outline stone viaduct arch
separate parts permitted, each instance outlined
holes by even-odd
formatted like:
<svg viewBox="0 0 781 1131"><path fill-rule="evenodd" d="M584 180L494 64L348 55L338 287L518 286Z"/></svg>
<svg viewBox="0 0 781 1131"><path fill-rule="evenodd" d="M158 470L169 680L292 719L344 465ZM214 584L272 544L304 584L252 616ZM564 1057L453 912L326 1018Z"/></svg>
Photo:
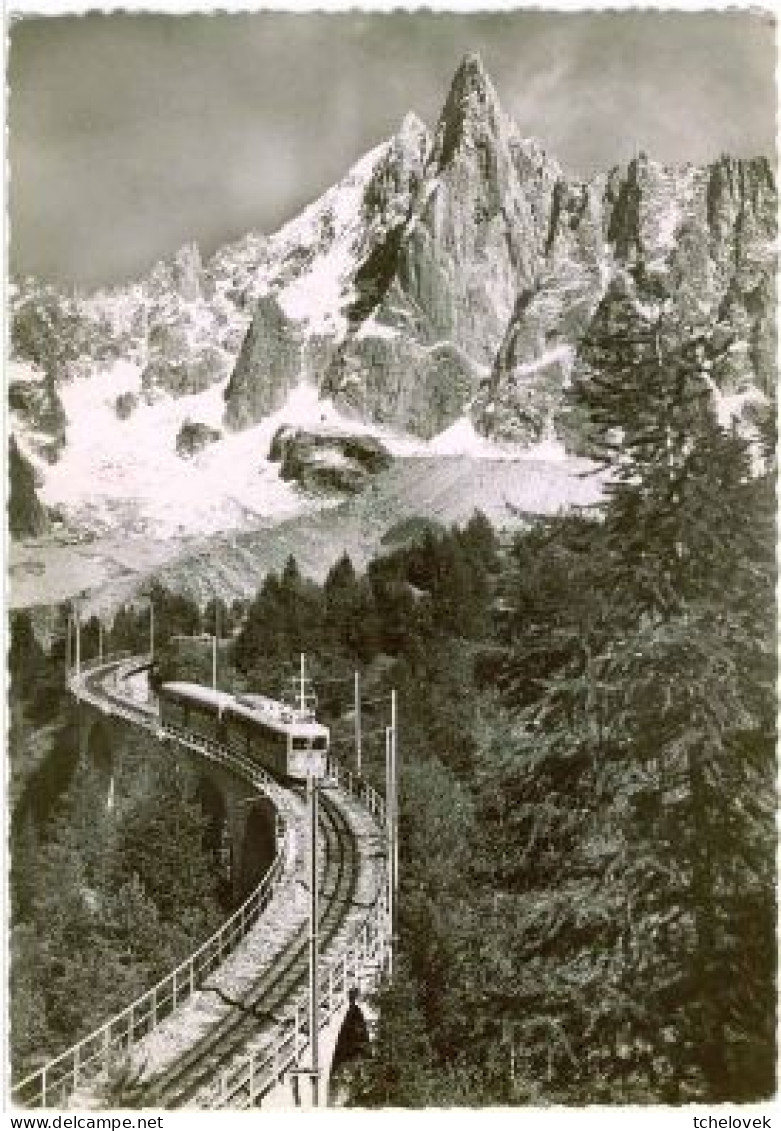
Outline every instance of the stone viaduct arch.
<svg viewBox="0 0 781 1131"><path fill-rule="evenodd" d="M278 935L280 924L257 918L280 883L291 906L296 905L300 885L305 886L305 831L296 824L307 811L302 799L273 784L265 773L215 743L200 743L160 725L155 701L134 677L148 666L144 657L120 654L88 669L86 678L68 669L68 686L75 698L73 725L79 741L68 743L68 752L110 779L118 804L125 787L123 770L132 761L134 774L150 764L148 742L173 756L190 747L208 809L227 830L236 861L232 870L237 889L263 867L264 856L280 840L276 806L284 817L285 840L279 843L275 868L215 934L170 974L76 1044L15 1085L14 1094L33 1106L50 1106L57 1096L70 1096L109 1069L113 1048L138 1049L146 1037L179 1016L177 1008L199 992L201 973L235 948L237 935L241 939L259 924ZM370 994L391 964L392 881L386 865L375 864L377 836L387 833L393 818L381 794L335 759L329 762L328 779L339 790L358 845L366 837L366 859L374 889L366 916L349 908L341 922L351 933L337 936L321 986L318 1047L319 1103L339 1102L338 1085L330 1087L330 1077L342 1054L350 1024L372 1037L376 1022L366 1000L351 993ZM308 1033L305 1004L291 996L270 1030L268 1044L250 1051L219 1078L218 1094L209 1096L208 1107L253 1107L309 1107L312 1103L311 1070L307 1070ZM172 1003L172 1012L160 1012L165 1003Z"/></svg>
<svg viewBox="0 0 781 1131"><path fill-rule="evenodd" d="M359 1056L368 1054L374 1024L376 1020L366 1002L360 998L357 990L351 990L349 1004L342 1012L338 1020L338 1027L334 1026L335 1036L331 1033L325 1047L326 1058L323 1064L323 1075L327 1094L324 1098L329 1106L342 1106L340 1099L340 1072Z"/></svg>
<svg viewBox="0 0 781 1131"><path fill-rule="evenodd" d="M257 794L249 785L220 765L192 754L192 762L197 778L196 792L210 821L209 843L220 860L234 900L239 902L257 885L274 858L276 847L276 816L274 806L268 798ZM114 806L116 794L116 784L127 761L138 756L139 731L121 718L108 716L84 701L75 705L78 713L79 759L88 763L97 776L108 809ZM170 740L163 740L162 745L172 756L181 757L184 751ZM140 741L146 743L160 742L147 732Z"/></svg>
<svg viewBox="0 0 781 1131"><path fill-rule="evenodd" d="M351 1042L351 1031L362 1024L369 1043L373 1039L377 1018L375 1011L366 997L356 990L351 992L349 1001L334 1013L328 1025L319 1031L319 1106L344 1106L340 1098L339 1069L344 1063L345 1045ZM261 1106L263 1111L289 1111L293 1108L310 1109L313 1105L312 1081L304 1068L294 1072L286 1073L271 1091L265 1095Z"/></svg>

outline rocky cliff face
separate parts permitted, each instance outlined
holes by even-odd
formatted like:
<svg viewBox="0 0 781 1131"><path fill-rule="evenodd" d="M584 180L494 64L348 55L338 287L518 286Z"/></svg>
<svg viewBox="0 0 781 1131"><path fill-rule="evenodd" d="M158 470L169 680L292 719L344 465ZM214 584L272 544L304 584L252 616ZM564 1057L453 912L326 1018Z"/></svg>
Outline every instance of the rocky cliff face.
<svg viewBox="0 0 781 1131"><path fill-rule="evenodd" d="M225 393L226 407L225 419L229 427L242 428L259 421L281 408L290 392L311 369L324 368L322 355L328 356L329 348L328 338L306 337L295 321L287 316L276 294L264 294L258 301L250 327L243 341Z"/></svg>
<svg viewBox="0 0 781 1131"><path fill-rule="evenodd" d="M307 372L346 414L431 437L467 413L485 436L527 444L559 431L559 408L580 341L613 278L629 279L641 303L663 286L684 314L728 318L747 342L733 373L736 389L749 385L768 393L774 385L774 267L776 188L768 161L721 159L711 166L668 168L643 156L585 182L571 180L537 142L523 138L505 113L478 57L469 55L458 69L433 134L411 114L391 141L358 164L349 177L284 230L283 270L269 281L269 296L260 301L227 393L229 421L243 427L279 405L299 373ZM301 301L309 286L313 303Z"/></svg>
<svg viewBox="0 0 781 1131"><path fill-rule="evenodd" d="M23 437L29 454L48 464L56 462L66 442L66 417L55 379L47 372L33 365L16 363L9 367L7 390L10 424L14 432Z"/></svg>
<svg viewBox="0 0 781 1131"><path fill-rule="evenodd" d="M130 431L152 405L163 419L172 403L191 399L193 418L241 432L279 410L297 385L314 386L346 416L407 431L427 440L459 421L492 439L527 444L566 433L560 406L584 333L619 281L642 305L665 293L685 318L717 317L729 323L738 341L721 392L756 403L775 389L775 312L776 184L768 161L722 158L708 166L666 167L644 156L585 181L570 178L536 141L523 137L505 113L478 56L468 55L458 68L433 131L409 113L394 136L362 157L336 185L268 239L253 232L203 263L195 246L186 247L137 283L87 296L64 294L28 280L12 296L12 344L15 360L27 366L25 379L11 385L12 422L25 455L41 464L61 458L71 424L62 406L95 403L69 394L85 376L108 382L114 419ZM181 412L164 442L168 451L185 416Z"/></svg>
<svg viewBox="0 0 781 1131"><path fill-rule="evenodd" d="M20 432L37 435L31 453L55 461L67 440L67 420L62 408L60 391L72 382L97 378L117 364L131 365L139 372L138 388L120 394L118 416L127 420L139 402L151 403L163 397L192 396L229 377L249 324L266 243L262 237L252 234L221 250L205 265L195 244L184 247L170 260L157 263L145 280L87 295L61 291L30 278L14 287L11 294L12 358L20 375L10 395L14 424Z"/></svg>
<svg viewBox="0 0 781 1131"><path fill-rule="evenodd" d="M372 301L356 304L353 325L326 378L326 388L344 405L365 419L380 419L429 438L460 418L478 391L514 309L519 288L533 284L549 226L553 187L561 171L534 141L524 140L502 111L495 91L477 56L468 56L457 72L430 143L422 130L414 137L415 175L410 178L406 220L391 229L381 256L362 261L357 277L358 291L367 276L373 285L362 288Z"/></svg>
<svg viewBox="0 0 781 1131"><path fill-rule="evenodd" d="M611 302L610 281L619 279L632 288L639 304L667 296L684 319L699 320L706 317L727 321L746 348L736 350L727 393L755 388L768 395L774 387L776 187L766 160L739 161L723 158L710 167L667 168L640 155L625 170L613 169L606 178L577 186L557 185L549 242L540 269L538 285L521 293L488 378L473 408L479 428L496 437L525 441L539 439L547 429L559 430L559 408L579 341L601 302Z"/></svg>
<svg viewBox="0 0 781 1131"><path fill-rule="evenodd" d="M549 234L554 188L561 176L560 168L535 142L523 139L501 108L495 91L477 56L468 56L457 72L433 135L412 113L406 117L396 135L356 164L347 177L269 241L266 293L261 296L226 393L227 421L242 428L277 408L302 375L319 381L322 390L347 414L432 437L462 415L489 371L517 301L519 286L534 284Z"/></svg>
<svg viewBox="0 0 781 1131"><path fill-rule="evenodd" d="M12 538L29 538L39 536L49 530L49 520L46 510L37 497L34 471L32 466L19 450L15 438L11 436L9 444L9 478L8 523Z"/></svg>

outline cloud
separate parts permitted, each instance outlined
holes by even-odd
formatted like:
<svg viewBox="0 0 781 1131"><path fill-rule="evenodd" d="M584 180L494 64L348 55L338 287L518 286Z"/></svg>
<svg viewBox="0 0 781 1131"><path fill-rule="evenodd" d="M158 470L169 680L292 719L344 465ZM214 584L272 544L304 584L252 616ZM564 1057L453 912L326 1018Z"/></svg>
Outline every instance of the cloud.
<svg viewBox="0 0 781 1131"><path fill-rule="evenodd" d="M19 20L11 25L9 68L11 269L88 285L140 275L158 257L195 238L206 252L250 227L271 231L340 176L361 153L393 132L409 108L433 124L459 59L469 48L481 51L506 109L576 176L623 161L638 147L665 161L705 161L726 150L738 155L773 151L775 132L775 48L772 22L747 13L547 13L528 10L515 13L261 14L230 16L103 16Z"/></svg>

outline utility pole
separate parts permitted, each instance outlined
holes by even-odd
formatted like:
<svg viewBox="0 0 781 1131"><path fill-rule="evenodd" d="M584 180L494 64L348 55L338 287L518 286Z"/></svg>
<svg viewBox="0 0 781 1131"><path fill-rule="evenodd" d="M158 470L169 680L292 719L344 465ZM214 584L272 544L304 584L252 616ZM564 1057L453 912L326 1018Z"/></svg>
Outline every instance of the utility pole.
<svg viewBox="0 0 781 1131"><path fill-rule="evenodd" d="M103 640L103 627L102 620L98 617L98 652L99 664L102 665L103 659L103 649L104 645Z"/></svg>
<svg viewBox="0 0 781 1131"><path fill-rule="evenodd" d="M319 1106L319 986L318 972L319 952L318 921L318 884L317 861L318 823L318 781L311 773L306 780L310 803L310 925L309 933L310 969L309 1027L311 1060L312 1102L315 1108Z"/></svg>
<svg viewBox="0 0 781 1131"><path fill-rule="evenodd" d="M392 978L393 971L393 950L395 939L395 923L397 914L399 861L398 842L398 778L397 755L397 693L392 689L391 696L391 725L386 728L386 822L387 856L388 912L391 940L389 966L389 973Z"/></svg>
<svg viewBox="0 0 781 1131"><path fill-rule="evenodd" d="M154 622L154 608L151 593L150 595L149 601L150 615L150 660L154 661L154 631L155 627Z"/></svg>
<svg viewBox="0 0 781 1131"><path fill-rule="evenodd" d="M391 941L389 952L389 976L393 975L393 946L395 903L394 895L393 868L394 853L393 836L392 760L393 756L393 746L392 727L385 728L386 746L386 828L387 862L386 870L387 878L388 913Z"/></svg>
<svg viewBox="0 0 781 1131"><path fill-rule="evenodd" d="M72 660L72 613L68 611L67 625L66 648L66 684L69 677Z"/></svg>
<svg viewBox="0 0 781 1131"><path fill-rule="evenodd" d="M300 662L299 673L290 677L293 689L292 696L293 710L299 712L303 718L310 712L314 710L316 700L314 692L310 687L312 680L306 673L306 654L302 652L300 656Z"/></svg>
<svg viewBox="0 0 781 1131"><path fill-rule="evenodd" d="M213 639L212 670L212 678L213 690L216 695L217 689L217 665L218 659L217 655L218 649L219 624L218 619L218 607L216 593L214 599L214 611L215 621Z"/></svg>
<svg viewBox="0 0 781 1131"><path fill-rule="evenodd" d="M354 701L355 735L356 767L357 775L361 777L362 761L361 709L360 682L360 673L356 670L354 674Z"/></svg>
<svg viewBox="0 0 781 1131"><path fill-rule="evenodd" d="M392 875L394 900L394 907L398 903L398 895L399 854L398 839L398 729L397 693L394 688L391 692L391 751L393 846Z"/></svg>
<svg viewBox="0 0 781 1131"><path fill-rule="evenodd" d="M80 675L81 657L80 636L80 609L77 601L74 603L75 615L76 641L76 656L75 661L76 673L77 679Z"/></svg>

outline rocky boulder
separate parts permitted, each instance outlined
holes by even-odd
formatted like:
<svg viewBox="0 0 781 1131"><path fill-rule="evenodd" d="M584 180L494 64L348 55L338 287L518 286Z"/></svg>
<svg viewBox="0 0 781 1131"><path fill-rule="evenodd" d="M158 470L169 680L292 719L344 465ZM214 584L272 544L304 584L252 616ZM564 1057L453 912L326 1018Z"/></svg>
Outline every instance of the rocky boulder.
<svg viewBox="0 0 781 1131"><path fill-rule="evenodd" d="M392 458L386 447L374 437L328 429L309 430L283 425L274 435L269 453L269 460L281 463L281 475L283 479L296 481L306 489L354 493L360 491L372 476L390 465Z"/></svg>
<svg viewBox="0 0 781 1131"><path fill-rule="evenodd" d="M193 422L187 419L179 429L176 441L176 451L179 456L185 458L191 458L210 445L218 441L221 436L220 431L200 422Z"/></svg>
<svg viewBox="0 0 781 1131"><path fill-rule="evenodd" d="M119 420L128 420L132 415L138 404L138 399L135 393L127 391L117 395L115 402L115 411Z"/></svg>
<svg viewBox="0 0 781 1131"><path fill-rule="evenodd" d="M142 388L145 398L151 402L161 392L177 397L198 394L225 377L225 356L220 350L213 347L207 347L200 351L193 353L183 349L177 355L167 351L155 354L148 362L142 373Z"/></svg>

